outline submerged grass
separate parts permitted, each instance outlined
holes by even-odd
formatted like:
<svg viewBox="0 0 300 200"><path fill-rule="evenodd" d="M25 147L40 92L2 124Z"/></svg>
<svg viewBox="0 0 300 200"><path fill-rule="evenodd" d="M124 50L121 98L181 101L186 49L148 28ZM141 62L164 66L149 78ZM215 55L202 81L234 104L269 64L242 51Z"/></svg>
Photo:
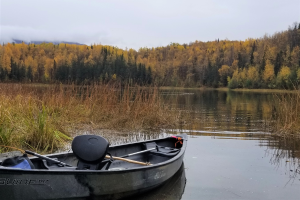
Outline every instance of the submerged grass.
<svg viewBox="0 0 300 200"><path fill-rule="evenodd" d="M293 93L276 94L275 97L275 105L273 109L273 113L271 125L273 134L284 138L296 138L294 137L300 138L300 91L298 90L297 92Z"/></svg>
<svg viewBox="0 0 300 200"><path fill-rule="evenodd" d="M0 145L15 147L23 149L28 148L42 153L49 152L53 152L60 148L66 146L65 143L69 142L73 133L77 130L87 126L93 129L126 130L130 131L134 130L172 128L181 123L184 114L177 110L173 110L161 101L159 95L157 88L145 88L137 86L132 88L115 85L96 85L79 87L74 85L50 85L43 87L36 87L31 85L15 84L0 84ZM8 151L11 149L1 146L0 151Z"/></svg>

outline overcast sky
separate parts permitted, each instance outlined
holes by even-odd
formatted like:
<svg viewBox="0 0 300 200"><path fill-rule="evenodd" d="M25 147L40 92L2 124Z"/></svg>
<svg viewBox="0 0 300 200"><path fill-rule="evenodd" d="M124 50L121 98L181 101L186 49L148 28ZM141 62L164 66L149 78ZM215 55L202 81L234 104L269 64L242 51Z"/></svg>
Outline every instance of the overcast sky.
<svg viewBox="0 0 300 200"><path fill-rule="evenodd" d="M218 39L243 40L250 37L255 38L261 37L265 34L272 34L277 31L285 30L296 21L300 23L300 0L102 0L0 0L0 42L9 42L13 38L27 41L36 40L59 41L69 41L89 44L98 43L116 46L123 48L155 47L167 45L172 42L187 43L197 40L206 41Z"/></svg>

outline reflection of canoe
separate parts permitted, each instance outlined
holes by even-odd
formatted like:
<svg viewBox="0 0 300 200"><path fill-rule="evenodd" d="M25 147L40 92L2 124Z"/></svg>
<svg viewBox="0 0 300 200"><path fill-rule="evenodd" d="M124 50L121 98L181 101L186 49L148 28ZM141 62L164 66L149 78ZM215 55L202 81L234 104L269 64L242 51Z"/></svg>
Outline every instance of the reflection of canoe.
<svg viewBox="0 0 300 200"><path fill-rule="evenodd" d="M184 192L185 187L186 183L186 178L185 174L184 163L183 163L179 170L176 173L173 177L168 180L161 186L155 189L150 191L143 194L128 198L128 200L130 199L147 200L180 200Z"/></svg>
<svg viewBox="0 0 300 200"><path fill-rule="evenodd" d="M27 170L8 167L0 167L0 193L1 199L69 199L73 198L104 199L117 199L132 195L138 194L154 188L164 183L172 177L181 168L185 150L187 145L187 135L179 135L183 140L182 148L174 144L178 142L178 138L171 137L160 139L108 147L108 152L113 156L119 157L137 152L144 151L155 146L155 149L142 153L131 155L126 158L141 162L150 163L151 165L145 166L117 160L112 161L108 169L107 168L109 159L104 159L97 164L92 162L92 168L96 166L96 169L78 169L83 160L80 154L73 149L73 153L64 153L48 155L47 156L76 167L69 167L60 165L35 157L30 159L36 169ZM88 152L93 146L90 148L80 148Z"/></svg>

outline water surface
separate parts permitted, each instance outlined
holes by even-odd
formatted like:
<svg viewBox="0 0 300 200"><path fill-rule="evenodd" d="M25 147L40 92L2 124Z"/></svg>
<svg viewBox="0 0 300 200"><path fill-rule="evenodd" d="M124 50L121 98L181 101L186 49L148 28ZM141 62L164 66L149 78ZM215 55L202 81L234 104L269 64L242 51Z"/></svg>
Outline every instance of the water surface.
<svg viewBox="0 0 300 200"><path fill-rule="evenodd" d="M270 93L224 91L212 90L176 90L163 90L161 94L164 101L174 109L181 110L183 114L189 112L192 117L173 130L166 130L161 133L131 133L114 141L115 144L164 137L170 134L176 134L185 133L189 134L189 138L183 165L177 174L164 185L155 190L130 199L153 200L175 200L179 199L188 200L198 199L223 200L229 199L254 200L260 199L265 200L280 200L284 199L293 200L300 199L300 169L299 165L300 151L300 141L294 140L277 140L269 135L270 126L265 121L270 118L275 105L274 94Z"/></svg>
<svg viewBox="0 0 300 200"><path fill-rule="evenodd" d="M184 161L186 183L182 195L170 198L187 200L198 199L209 199L213 200L236 199L254 200L261 199L265 200L300 199L300 169L299 165L300 151L300 141L294 140L277 140L270 136L268 132L269 128L265 121L271 117L275 96L271 93L243 92L208 90L189 90L165 90L162 94L165 101L172 105L174 109L190 112L193 116L192 123L183 124L179 129L166 131L168 134L175 134L184 132L189 134L189 139ZM158 194L167 196L171 192L166 187L164 191L159 190ZM168 199L167 197L163 198L155 198L158 196L154 195L151 199ZM143 194L136 199L144 199ZM180 191L180 187L174 190ZM148 195L145 199L150 199Z"/></svg>
<svg viewBox="0 0 300 200"><path fill-rule="evenodd" d="M231 137L226 139L225 137L218 138L206 136L190 136L184 161L186 169L185 171L187 180L187 183L183 194L182 199L210 199L214 200L221 199L261 199L268 200L295 199L300 199L300 179L299 172L300 168L293 164L293 159L288 157L279 158L275 149L268 148L269 141L260 139L254 140L247 140L247 138Z"/></svg>

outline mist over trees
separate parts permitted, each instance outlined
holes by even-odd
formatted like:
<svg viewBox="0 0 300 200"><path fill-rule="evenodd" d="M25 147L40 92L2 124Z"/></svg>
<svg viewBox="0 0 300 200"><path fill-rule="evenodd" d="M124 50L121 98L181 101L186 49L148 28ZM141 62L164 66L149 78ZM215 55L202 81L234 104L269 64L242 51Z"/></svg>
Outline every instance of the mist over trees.
<svg viewBox="0 0 300 200"><path fill-rule="evenodd" d="M202 87L200 86L217 87L244 88L295 88L300 80L300 23L294 23L288 30L265 36L261 38L242 41L217 40L206 42L197 41L187 44L172 43L166 47L148 48L141 48L137 51L132 49L123 50L116 47L100 45L85 45L44 43L37 45L23 43L19 44L9 43L0 45L0 82L19 82L50 83L59 82L66 83L87 84L95 82L121 82L125 84L131 84L169 86Z"/></svg>

